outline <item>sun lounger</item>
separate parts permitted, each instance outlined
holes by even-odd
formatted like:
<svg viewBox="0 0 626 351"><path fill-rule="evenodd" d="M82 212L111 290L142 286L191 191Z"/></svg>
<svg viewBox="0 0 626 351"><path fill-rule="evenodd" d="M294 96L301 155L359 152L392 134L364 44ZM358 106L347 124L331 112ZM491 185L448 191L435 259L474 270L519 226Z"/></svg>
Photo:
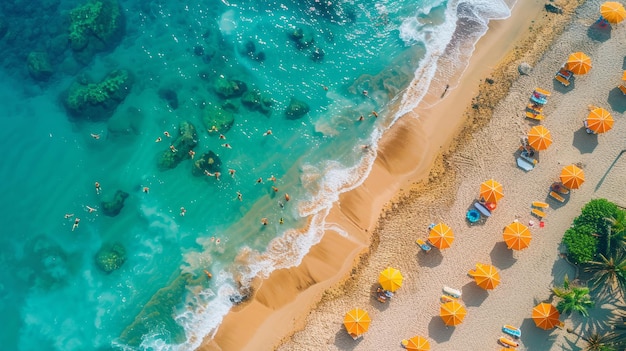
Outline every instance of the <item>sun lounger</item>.
<svg viewBox="0 0 626 351"><path fill-rule="evenodd" d="M559 74L557 72L557 76L556 74L555 79L563 85L567 87L570 85L570 81Z"/></svg>
<svg viewBox="0 0 626 351"><path fill-rule="evenodd" d="M566 195L570 193L570 190L561 184L557 182L554 182L551 186L550 188L551 190L563 195Z"/></svg>
<svg viewBox="0 0 626 351"><path fill-rule="evenodd" d="M519 347L519 343L510 339L506 337L500 337L498 340L500 344L501 344L506 347Z"/></svg>
<svg viewBox="0 0 626 351"><path fill-rule="evenodd" d="M458 300L457 299L449 295L441 295L440 299L441 303L445 303L450 302Z"/></svg>
<svg viewBox="0 0 626 351"><path fill-rule="evenodd" d="M540 121L544 119L545 117L539 113L532 112L528 111L525 111L526 115L526 118L528 118Z"/></svg>
<svg viewBox="0 0 626 351"><path fill-rule="evenodd" d="M428 245L425 241L421 239L417 239L416 242L420 247L423 251L428 252L431 250L431 246Z"/></svg>
<svg viewBox="0 0 626 351"><path fill-rule="evenodd" d="M461 296L461 291L457 290L447 286L444 286L443 288L443 292L446 294L451 296L455 298L460 298Z"/></svg>
<svg viewBox="0 0 626 351"><path fill-rule="evenodd" d="M558 201L562 203L566 200L562 197L562 196L557 193L553 191L550 191L549 194L549 196Z"/></svg>
<svg viewBox="0 0 626 351"><path fill-rule="evenodd" d="M549 97L551 94L552 93L548 91L541 88L535 88L534 92L544 97Z"/></svg>
<svg viewBox="0 0 626 351"><path fill-rule="evenodd" d="M565 86L569 86L570 84L570 80L573 75L573 73L563 68L561 68L557 73L555 76L555 79Z"/></svg>
<svg viewBox="0 0 626 351"><path fill-rule="evenodd" d="M626 87L625 85L621 85L617 88L619 88L623 94L624 95L626 95Z"/></svg>
<svg viewBox="0 0 626 351"><path fill-rule="evenodd" d="M521 330L511 325L505 325L501 328L503 332L516 338L520 338L521 336Z"/></svg>
<svg viewBox="0 0 626 351"><path fill-rule="evenodd" d="M542 219L546 216L545 212L541 211L540 209L534 208L532 210L531 208L531 213L540 219Z"/></svg>
<svg viewBox="0 0 626 351"><path fill-rule="evenodd" d="M475 202L474 205L475 208L483 215L487 217L490 217L491 215L491 211L490 213L489 209L479 202Z"/></svg>
<svg viewBox="0 0 626 351"><path fill-rule="evenodd" d="M538 104L532 104L532 103L527 105L527 111L539 114L543 111L543 106Z"/></svg>
<svg viewBox="0 0 626 351"><path fill-rule="evenodd" d="M549 204L545 202L536 201L532 203L533 208L534 207L541 208L549 208Z"/></svg>
<svg viewBox="0 0 626 351"><path fill-rule="evenodd" d="M526 160L524 158L518 157L516 161L517 162L517 166L527 172L533 169L534 169L534 165L530 163Z"/></svg>
<svg viewBox="0 0 626 351"><path fill-rule="evenodd" d="M354 334L350 333L349 335L354 339L352 340L357 340L362 337L363 337L363 334L359 335Z"/></svg>

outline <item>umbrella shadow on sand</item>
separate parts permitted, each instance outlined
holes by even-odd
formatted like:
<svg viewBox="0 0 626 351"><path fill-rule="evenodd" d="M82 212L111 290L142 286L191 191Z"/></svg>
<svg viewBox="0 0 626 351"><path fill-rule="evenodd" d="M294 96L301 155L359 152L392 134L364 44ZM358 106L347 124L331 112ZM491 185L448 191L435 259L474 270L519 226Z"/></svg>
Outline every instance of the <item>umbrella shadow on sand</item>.
<svg viewBox="0 0 626 351"><path fill-rule="evenodd" d="M550 350L552 346L556 340L556 335L551 335L554 330L545 330L538 328L532 318L525 318L520 328L522 332L521 342L527 351L541 351Z"/></svg>
<svg viewBox="0 0 626 351"><path fill-rule="evenodd" d="M377 297L377 289L381 287L379 283L375 283L371 285L370 290L370 299L372 306L381 311L387 310L392 299L388 299L384 302L379 301Z"/></svg>
<svg viewBox="0 0 626 351"><path fill-rule="evenodd" d="M440 265L443 259L443 255L442 255L441 251L433 247L430 252L426 252L420 251L417 255L418 265L432 268L436 267Z"/></svg>
<svg viewBox="0 0 626 351"><path fill-rule="evenodd" d="M598 134L588 134L584 128L581 128L574 133L573 141L572 145L578 149L581 154L590 153L594 151L598 144Z"/></svg>
<svg viewBox="0 0 626 351"><path fill-rule="evenodd" d="M505 269L511 267L517 260L514 258L512 249L509 249L504 241L501 241L496 243L490 253L491 260L493 265L501 269Z"/></svg>
<svg viewBox="0 0 626 351"><path fill-rule="evenodd" d="M488 291L479 287L475 282L470 282L463 286L462 289L463 302L464 302L466 306L480 306L489 295Z"/></svg>
<svg viewBox="0 0 626 351"><path fill-rule="evenodd" d="M626 98L619 88L616 87L610 91L609 94L607 101L611 107L611 109L617 112L622 113L626 112Z"/></svg>
<svg viewBox="0 0 626 351"><path fill-rule="evenodd" d="M569 82L570 82L569 86L566 86L559 82L555 79L553 79L553 90L563 94L565 94L575 89L576 83L576 78L575 76L570 78Z"/></svg>
<svg viewBox="0 0 626 351"><path fill-rule="evenodd" d="M449 327L445 325L441 317L437 316L433 316L430 321L428 327L428 332L429 330L428 336L432 339L436 341L437 343L441 343L450 340L451 336L454 331L454 327Z"/></svg>
<svg viewBox="0 0 626 351"><path fill-rule="evenodd" d="M334 345L340 350L354 350L362 341L364 337L360 337L355 340L351 337L342 325L340 329L335 336Z"/></svg>
<svg viewBox="0 0 626 351"><path fill-rule="evenodd" d="M587 34L589 38L595 41L604 42L611 38L611 33L612 29L611 25L597 21L587 29Z"/></svg>

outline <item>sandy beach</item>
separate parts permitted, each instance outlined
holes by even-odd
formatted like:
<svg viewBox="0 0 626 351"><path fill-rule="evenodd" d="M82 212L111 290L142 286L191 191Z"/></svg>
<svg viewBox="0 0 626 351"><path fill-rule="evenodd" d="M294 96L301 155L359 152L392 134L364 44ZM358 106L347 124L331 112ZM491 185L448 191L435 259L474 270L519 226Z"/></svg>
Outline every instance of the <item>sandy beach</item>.
<svg viewBox="0 0 626 351"><path fill-rule="evenodd" d="M268 279L257 282L254 297L228 314L216 334L207 337L201 350L315 350L361 350L400 349L400 341L418 334L427 337L435 350L496 350L502 324L520 325L523 332L520 350L556 350L578 339L564 330L545 331L535 328L529 314L534 305L549 298L549 287L577 274L559 255L561 237L583 205L592 198L606 198L624 207L626 160L617 157L624 148L626 99L617 89L626 61L626 23L605 30L592 26L598 17L599 1L554 1L565 9L562 15L545 13L542 1L518 2L510 19L492 22L488 34L482 38L460 83L435 105L442 92L432 90L422 106L396 123L382 140L370 177L359 187L343 195L326 219L324 236L297 267L275 271ZM515 166L515 154L528 130L536 123L524 118L524 109L535 86L551 91L542 125L550 130L555 144L540 153L538 167L527 173ZM482 224L469 226L464 215L478 195L479 184L491 177L503 183L505 196L492 217ZM445 284L460 289L469 314L462 325L447 329L438 315L440 290ZM547 199L548 187L557 179L562 167L574 163L582 165L587 179L581 189L574 190L564 205ZM415 238L426 238L429 223L443 221L452 227L457 237L450 249L424 254L415 244ZM552 77L573 51L583 51L594 60L590 74L578 76L569 88L564 88ZM390 265L401 270L406 280L390 303L380 304L372 295L380 271ZM530 247L518 253L507 249L501 237L502 228L516 219L523 223L534 222ZM603 135L587 135L581 125L591 104L609 110L616 120L614 129ZM358 342L351 339L342 326L344 313L356 306L368 311L372 319L370 330ZM502 285L489 293L477 287L467 273L478 262L493 264L500 270ZM543 229L529 212L532 201L547 201L550 205ZM587 323L574 315L561 317L567 327L585 333ZM520 76L516 67L524 61L533 67L529 75ZM600 304L593 313L608 313Z"/></svg>

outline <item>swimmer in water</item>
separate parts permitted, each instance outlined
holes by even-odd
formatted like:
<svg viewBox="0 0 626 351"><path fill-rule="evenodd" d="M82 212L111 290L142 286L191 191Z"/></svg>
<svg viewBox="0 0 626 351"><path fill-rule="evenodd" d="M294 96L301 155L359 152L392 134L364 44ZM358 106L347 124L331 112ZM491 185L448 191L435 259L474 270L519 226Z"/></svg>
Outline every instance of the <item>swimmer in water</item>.
<svg viewBox="0 0 626 351"><path fill-rule="evenodd" d="M159 137L157 138L156 138L155 142L157 143L162 141L162 139L163 138Z"/></svg>
<svg viewBox="0 0 626 351"><path fill-rule="evenodd" d="M233 169L229 169L228 172L233 179L235 175L235 173L236 171Z"/></svg>
<svg viewBox="0 0 626 351"><path fill-rule="evenodd" d="M97 140L100 139L100 134L97 134L91 133L90 136L95 139Z"/></svg>
<svg viewBox="0 0 626 351"><path fill-rule="evenodd" d="M221 173L217 171L213 174L215 176L216 180L219 180L219 178L221 175Z"/></svg>
<svg viewBox="0 0 626 351"><path fill-rule="evenodd" d="M214 125L209 129L208 130L209 133L214 132L218 132L218 130L216 126Z"/></svg>
<svg viewBox="0 0 626 351"><path fill-rule="evenodd" d="M285 193L285 195L284 196L286 201L290 201L290 197L289 194Z"/></svg>
<svg viewBox="0 0 626 351"><path fill-rule="evenodd" d="M226 139L226 136L222 134L220 134L219 137L219 139L224 140Z"/></svg>
<svg viewBox="0 0 626 351"><path fill-rule="evenodd" d="M100 183L96 181L95 184L96 194L100 194L101 190L101 188Z"/></svg>
<svg viewBox="0 0 626 351"><path fill-rule="evenodd" d="M256 181L257 185L259 183L263 183L263 180L260 176Z"/></svg>
<svg viewBox="0 0 626 351"><path fill-rule="evenodd" d="M378 113L376 111L372 111L371 114L376 118L378 118Z"/></svg>
<svg viewBox="0 0 626 351"><path fill-rule="evenodd" d="M67 212L64 216L65 220L66 219L70 218L74 216L74 214L67 214Z"/></svg>
<svg viewBox="0 0 626 351"><path fill-rule="evenodd" d="M168 137L171 137L170 133L168 131L164 131L163 135L164 134L166 137L170 138Z"/></svg>
<svg viewBox="0 0 626 351"><path fill-rule="evenodd" d="M95 212L98 210L89 206L85 206L88 210L89 213Z"/></svg>
<svg viewBox="0 0 626 351"><path fill-rule="evenodd" d="M169 147L172 152L175 153L178 151L175 147L174 145L170 145L170 147Z"/></svg>
<svg viewBox="0 0 626 351"><path fill-rule="evenodd" d="M274 192L278 192L279 190L277 187L273 186L272 185L272 189Z"/></svg>
<svg viewBox="0 0 626 351"><path fill-rule="evenodd" d="M242 196L241 192L237 191L237 199L240 201L242 201Z"/></svg>
<svg viewBox="0 0 626 351"><path fill-rule="evenodd" d="M212 274L207 270L203 270L204 274L206 275L208 279L211 279L212 278Z"/></svg>
<svg viewBox="0 0 626 351"><path fill-rule="evenodd" d="M186 209L183 207L181 207L180 210L180 216L185 216L186 212Z"/></svg>
<svg viewBox="0 0 626 351"><path fill-rule="evenodd" d="M150 191L149 187L143 187L142 191L145 193L149 193L149 189Z"/></svg>
<svg viewBox="0 0 626 351"><path fill-rule="evenodd" d="M194 159L195 153L193 150L189 150L188 154L190 155L191 159Z"/></svg>
<svg viewBox="0 0 626 351"><path fill-rule="evenodd" d="M79 218L76 218L73 225L72 230L73 231L77 228L78 228L80 220Z"/></svg>
<svg viewBox="0 0 626 351"><path fill-rule="evenodd" d="M220 146L230 149L232 149L231 145L227 143L223 144Z"/></svg>
<svg viewBox="0 0 626 351"><path fill-rule="evenodd" d="M262 225L266 226L269 223L267 218L262 218L261 221Z"/></svg>
<svg viewBox="0 0 626 351"><path fill-rule="evenodd" d="M283 218L281 217L279 220L279 224L281 224L281 226L284 222Z"/></svg>
<svg viewBox="0 0 626 351"><path fill-rule="evenodd" d="M276 180L275 176L271 175L267 180L269 181L276 182Z"/></svg>
<svg viewBox="0 0 626 351"><path fill-rule="evenodd" d="M271 130L267 130L264 134L263 132L263 136L265 136L272 135L272 131Z"/></svg>
<svg viewBox="0 0 626 351"><path fill-rule="evenodd" d="M217 239L216 239L215 243L217 244L221 244L219 243L221 242L219 238Z"/></svg>
<svg viewBox="0 0 626 351"><path fill-rule="evenodd" d="M357 120L358 121L363 121L364 120L364 116L362 115L360 115Z"/></svg>

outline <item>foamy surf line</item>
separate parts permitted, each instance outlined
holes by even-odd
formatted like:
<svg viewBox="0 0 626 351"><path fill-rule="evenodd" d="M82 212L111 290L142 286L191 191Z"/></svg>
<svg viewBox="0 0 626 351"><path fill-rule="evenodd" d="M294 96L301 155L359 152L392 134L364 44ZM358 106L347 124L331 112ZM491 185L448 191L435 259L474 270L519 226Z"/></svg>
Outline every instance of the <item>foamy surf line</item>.
<svg viewBox="0 0 626 351"><path fill-rule="evenodd" d="M486 32L489 20L510 17L510 8L501 0L489 1L485 0L477 1L458 0L448 2L444 10L443 22L435 25L419 21L446 2L440 1L420 10L413 16L404 20L400 29L399 36L407 46L422 43L426 49L426 55L415 71L413 80L402 93L389 103L388 107L401 100L394 109L386 112L384 116L387 127L376 129L368 136L369 149L357 165L344 168L340 163L329 161L322 165L303 165L302 172L321 172L322 176L317 187L320 191L309 194L309 199L298 204L299 216L308 220L306 228L285 230L280 237L271 240L265 253L253 252L249 257L245 273L240 281L241 287L237 290L235 280L230 273L221 273L216 281L220 287L216 291L205 289L190 301L194 307L177 314L176 321L185 329L186 341L178 345L170 345L159 339L157 335L145 337L140 348L159 350L193 350L200 346L205 336L213 337L217 332L223 319L233 306L233 296L243 296L251 281L257 277L265 279L275 270L297 266L313 246L320 242L327 227L326 217L341 194L356 188L364 182L373 167L378 144L385 131L400 118L420 105L435 85L450 84L451 77L458 77L466 69L476 43ZM359 146L355 144L355 151L360 151ZM220 271L229 272L228 266Z"/></svg>

